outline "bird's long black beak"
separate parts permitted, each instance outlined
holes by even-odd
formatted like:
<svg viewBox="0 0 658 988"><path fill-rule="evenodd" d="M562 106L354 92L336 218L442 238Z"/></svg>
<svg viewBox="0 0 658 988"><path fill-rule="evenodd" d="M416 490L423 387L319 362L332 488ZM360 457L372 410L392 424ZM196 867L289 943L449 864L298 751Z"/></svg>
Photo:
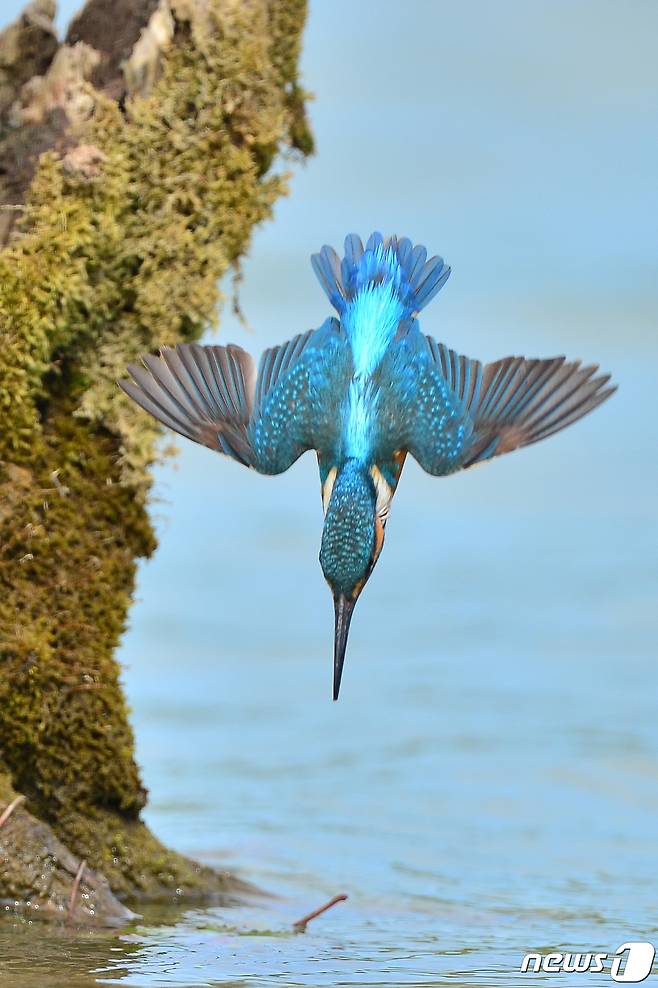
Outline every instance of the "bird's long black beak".
<svg viewBox="0 0 658 988"><path fill-rule="evenodd" d="M333 696L334 702L338 699L351 619L356 601L348 598L341 594L334 597L335 617L334 662Z"/></svg>

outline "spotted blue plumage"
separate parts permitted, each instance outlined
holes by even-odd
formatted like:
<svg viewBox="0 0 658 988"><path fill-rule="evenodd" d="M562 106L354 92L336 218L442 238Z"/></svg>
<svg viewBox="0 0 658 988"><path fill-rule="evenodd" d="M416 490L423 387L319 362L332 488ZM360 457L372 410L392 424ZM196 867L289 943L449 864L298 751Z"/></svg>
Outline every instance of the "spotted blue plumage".
<svg viewBox="0 0 658 988"><path fill-rule="evenodd" d="M255 406L248 429L248 434L253 452L253 465L262 473L276 474L287 470L303 452L311 448L331 450L336 449L341 397L348 385L350 370L350 358L345 336L338 321L330 318L317 330L309 332L290 360L285 361L290 344L267 351L261 359L256 387Z"/></svg>
<svg viewBox="0 0 658 988"><path fill-rule="evenodd" d="M182 344L130 367L131 380L120 382L127 394L165 425L266 475L285 472L306 449L317 451L325 514L320 561L335 601L334 698L338 695L348 631L353 607L380 554L389 507L409 452L430 475L445 475L544 438L576 421L610 396L609 377L561 357L539 360L511 357L483 365L422 334L417 317L445 283L451 271L439 256L428 259L426 249L406 239L372 234L365 245L355 233L347 236L342 260L328 245L312 257L313 268L338 317L263 353L257 373L251 357L239 347Z"/></svg>
<svg viewBox="0 0 658 988"><path fill-rule="evenodd" d="M426 357L424 340L413 317L439 291L451 272L439 256L427 262L425 247L413 247L409 239L385 238L375 232L364 247L358 237L351 235L345 241L345 256L342 263L331 248L326 246L312 258L314 269L330 300L340 314L340 321L350 346L352 365L352 374L341 408L342 433L340 447L336 452L345 459L354 458L364 463L380 463L391 478L391 456L402 446L399 426L406 410L414 406L419 385L418 374Z"/></svg>
<svg viewBox="0 0 658 988"><path fill-rule="evenodd" d="M375 539L375 494L372 480L358 461L348 460L339 473L334 484L323 533L320 554L320 560L325 576L340 593L349 594L367 570L372 558Z"/></svg>

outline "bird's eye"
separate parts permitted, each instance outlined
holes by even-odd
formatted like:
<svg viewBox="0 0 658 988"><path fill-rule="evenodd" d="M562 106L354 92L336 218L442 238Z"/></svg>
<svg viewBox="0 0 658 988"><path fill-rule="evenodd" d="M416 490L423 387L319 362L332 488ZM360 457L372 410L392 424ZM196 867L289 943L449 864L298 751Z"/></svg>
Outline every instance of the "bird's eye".
<svg viewBox="0 0 658 988"><path fill-rule="evenodd" d="M322 488L323 509L325 514L327 512L336 477L337 475L337 469L334 465L329 472Z"/></svg>

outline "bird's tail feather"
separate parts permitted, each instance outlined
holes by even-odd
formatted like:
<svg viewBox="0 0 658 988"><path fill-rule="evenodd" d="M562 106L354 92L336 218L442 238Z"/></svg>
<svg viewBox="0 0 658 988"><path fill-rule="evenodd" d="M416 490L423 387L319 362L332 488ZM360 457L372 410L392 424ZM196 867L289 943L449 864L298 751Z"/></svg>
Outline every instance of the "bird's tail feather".
<svg viewBox="0 0 658 988"><path fill-rule="evenodd" d="M254 366L250 356L238 346L206 346L191 343L163 349L158 357L148 354L142 357L143 366L131 365L127 368L132 378L118 382L123 391L159 421L187 438L224 453L246 465L251 465L251 448L247 435L247 427L253 402L254 380Z"/></svg>
<svg viewBox="0 0 658 988"><path fill-rule="evenodd" d="M319 281L333 306L341 315L352 299L366 286L386 281L392 284L396 294L410 314L417 313L428 304L448 279L450 270L441 257L433 257L428 262L426 249L421 245L414 246L408 238L389 237L385 239L376 231L369 238L364 249L362 241L356 234L349 234L345 240L345 252L342 262L332 247L325 245L319 253L312 255L312 265Z"/></svg>

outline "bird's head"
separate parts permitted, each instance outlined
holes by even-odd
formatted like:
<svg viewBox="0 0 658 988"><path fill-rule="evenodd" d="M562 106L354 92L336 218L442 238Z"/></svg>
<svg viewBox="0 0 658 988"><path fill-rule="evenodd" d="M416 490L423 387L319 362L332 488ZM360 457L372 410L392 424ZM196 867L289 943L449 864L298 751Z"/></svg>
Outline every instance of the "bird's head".
<svg viewBox="0 0 658 988"><path fill-rule="evenodd" d="M331 468L323 485L325 516L320 555L320 561L324 575L332 591L335 609L334 668L333 699L338 698L351 617L357 600L376 563L384 541L384 528L377 511L377 490L373 476L364 465L355 460L349 460L339 469Z"/></svg>

